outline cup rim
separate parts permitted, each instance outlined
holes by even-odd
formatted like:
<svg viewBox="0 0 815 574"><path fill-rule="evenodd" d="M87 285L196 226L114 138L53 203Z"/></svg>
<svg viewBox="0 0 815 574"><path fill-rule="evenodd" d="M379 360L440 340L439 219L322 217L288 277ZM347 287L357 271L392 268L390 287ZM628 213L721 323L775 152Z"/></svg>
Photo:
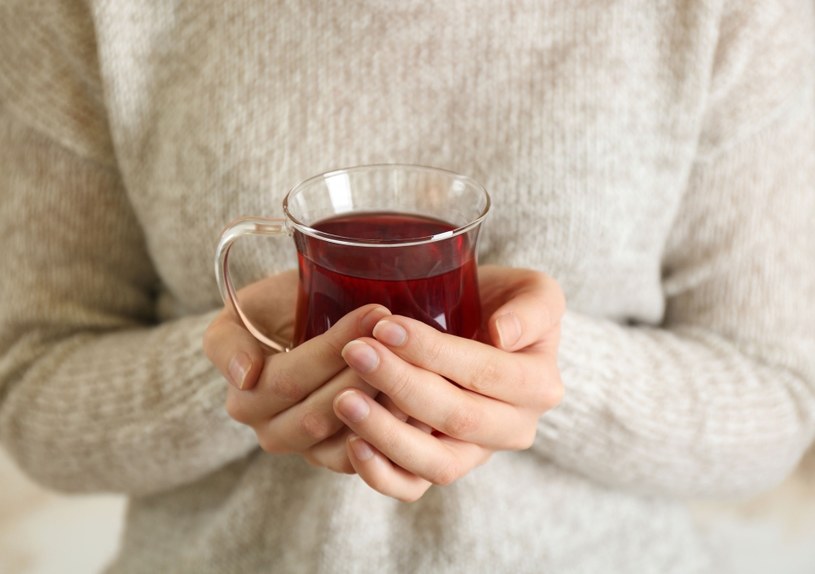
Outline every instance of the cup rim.
<svg viewBox="0 0 815 574"><path fill-rule="evenodd" d="M283 200L283 209L287 223L305 235L339 245L363 247L406 247L426 244L449 239L466 233L479 226L486 218L491 208L492 200L486 189L479 183L470 177L447 169L426 165L403 163L378 163L358 165L326 171L303 180L288 191ZM450 176L471 186L482 193L486 201L484 206L476 218L465 224L454 229L432 235L406 239L380 240L357 239L328 233L317 230L296 218L289 209L289 200L295 193L319 180L324 180L345 173L352 173L379 168L404 169L439 173Z"/></svg>

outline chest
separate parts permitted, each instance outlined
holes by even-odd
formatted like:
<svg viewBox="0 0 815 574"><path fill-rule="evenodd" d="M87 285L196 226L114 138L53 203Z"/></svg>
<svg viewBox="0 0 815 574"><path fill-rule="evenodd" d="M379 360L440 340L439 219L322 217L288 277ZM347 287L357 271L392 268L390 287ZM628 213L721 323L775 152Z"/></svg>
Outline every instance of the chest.
<svg viewBox="0 0 815 574"><path fill-rule="evenodd" d="M366 163L399 162L434 165L465 173L480 181L492 195L495 207L483 235L481 261L545 269L561 281L573 307L611 316L659 314L659 258L692 158L703 99L702 76L689 72L707 52L702 31L676 35L669 5L588 2L576 7L536 1L496 10L477 3L358 3L330 8L235 2L214 10L192 6L166 15L141 43L111 37L118 50L101 56L103 69L128 61L133 74L108 74L113 134L126 186L146 233L151 254L169 294L188 313L218 305L212 270L213 248L223 224L242 214L279 215L283 194L300 180L328 169ZM234 261L246 281L294 265L291 243L250 243ZM652 295L625 301L626 285L632 282Z"/></svg>

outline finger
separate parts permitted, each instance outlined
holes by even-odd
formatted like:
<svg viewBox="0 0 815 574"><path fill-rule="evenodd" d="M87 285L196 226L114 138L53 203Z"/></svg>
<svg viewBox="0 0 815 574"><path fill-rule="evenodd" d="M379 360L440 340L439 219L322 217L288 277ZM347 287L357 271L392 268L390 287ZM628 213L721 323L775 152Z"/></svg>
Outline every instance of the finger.
<svg viewBox="0 0 815 574"><path fill-rule="evenodd" d="M262 369L264 360L269 351L247 331L236 314L232 305L226 305L207 330L204 337L204 349L206 354L230 383L237 388L248 390L254 386ZM268 334L278 338L291 326L292 314L289 310L293 307L298 275L295 269L266 278L245 287L239 291L242 307L255 324Z"/></svg>
<svg viewBox="0 0 815 574"><path fill-rule="evenodd" d="M513 450L528 448L534 439L539 413L527 407L520 408L508 403L462 389L440 375L406 362L373 339L363 338L348 343L343 354L351 368L360 370L360 376L391 399L402 412L451 437L496 449Z"/></svg>
<svg viewBox="0 0 815 574"><path fill-rule="evenodd" d="M400 316L391 316L377 323L373 330L373 336L395 354L413 365L438 374L473 392L515 405L523 405L545 410L557 404L562 394L562 386L557 365L556 349L532 348L520 352L510 353L481 342L445 334L419 321ZM358 368L365 379L369 378Z"/></svg>
<svg viewBox="0 0 815 574"><path fill-rule="evenodd" d="M303 452L304 458L313 465L326 468L335 472L349 474L355 472L346 450L346 441L352 433L348 428L344 428L332 436L314 445ZM401 412L395 404L384 395L380 394L376 399L390 412L400 420L404 421L408 419L407 415ZM422 429L428 433L432 431L428 426L411 419L410 424ZM426 481L419 479L422 484L430 485ZM332 413L332 417L338 421L337 417Z"/></svg>
<svg viewBox="0 0 815 574"><path fill-rule="evenodd" d="M410 417L400 409L392 399L386 395L380 393L375 397L378 402L395 417L401 421L406 422Z"/></svg>
<svg viewBox="0 0 815 574"><path fill-rule="evenodd" d="M242 396L229 395L228 411L235 419L248 424L270 419L279 413L302 400L347 366L341 356L342 347L349 341L370 332L374 324L380 319L391 313L380 305L372 304L360 308L346 315L326 332L285 353L274 354L266 358L260 378L255 388Z"/></svg>
<svg viewBox="0 0 815 574"><path fill-rule="evenodd" d="M231 313L224 309L216 318L207 329L204 336L203 347L205 353L209 359L224 376L231 385L238 389L250 389L255 386L264 364L265 353L261 345L243 326L236 322L237 318Z"/></svg>
<svg viewBox="0 0 815 574"><path fill-rule="evenodd" d="M505 281L512 286L493 298L498 307L490 312L487 324L491 342L498 348L509 351L519 350L543 341L548 333L557 327L565 311L565 299L562 291L557 282L544 273L527 270L512 270L513 277L508 277Z"/></svg>
<svg viewBox="0 0 815 574"><path fill-rule="evenodd" d="M351 434L347 440L347 458L352 467L369 486L380 493L404 502L415 502L431 487L432 483L406 471L395 465L375 449L363 439L355 435Z"/></svg>
<svg viewBox="0 0 815 574"><path fill-rule="evenodd" d="M449 484L467 472L477 464L485 450L477 445L452 439L442 440L436 436L425 432L397 419L378 403L359 391L347 390L338 396L334 404L336 413L350 429L392 462L408 472L435 484ZM360 468L354 467L361 475Z"/></svg>
<svg viewBox="0 0 815 574"><path fill-rule="evenodd" d="M289 352L272 357L275 365L268 373L268 381L266 371L261 378L261 384L274 380L277 375L286 378L286 374L295 374L299 384L298 389L304 396L345 367L340 353L344 345L355 338L369 334L376 322L389 315L390 311L381 305L371 304L359 308L342 317L339 321L324 333L303 343Z"/></svg>
<svg viewBox="0 0 815 574"><path fill-rule="evenodd" d="M301 452L333 436L343 427L343 423L336 416L333 409L333 399L345 388L355 388L373 397L379 392L357 375L353 370L346 368L323 386L319 388L302 401L281 412L270 420L261 422L256 429L261 446L265 451L278 453L289 452ZM342 448L344 454L344 442Z"/></svg>
<svg viewBox="0 0 815 574"><path fill-rule="evenodd" d="M353 474L355 470L348 456L347 451L346 444L348 437L352 434L350 430L345 428L328 439L323 441L304 451L303 455L306 460L314 466L326 468L338 473Z"/></svg>
<svg viewBox="0 0 815 574"><path fill-rule="evenodd" d="M393 400L388 395L381 393L376 396L376 401L381 404L394 416L401 421L406 422L426 433L433 433L433 428L421 421L410 416L401 410Z"/></svg>

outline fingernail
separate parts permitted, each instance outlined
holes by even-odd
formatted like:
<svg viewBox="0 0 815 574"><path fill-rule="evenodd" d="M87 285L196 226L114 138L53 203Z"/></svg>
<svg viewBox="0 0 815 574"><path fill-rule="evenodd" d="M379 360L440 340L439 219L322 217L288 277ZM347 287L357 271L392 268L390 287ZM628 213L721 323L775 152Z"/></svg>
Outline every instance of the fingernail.
<svg viewBox="0 0 815 574"><path fill-rule="evenodd" d="M521 333L521 324L517 317L514 313L510 312L497 317L496 326L501 346L506 349L512 347L520 339Z"/></svg>
<svg viewBox="0 0 815 574"><path fill-rule="evenodd" d="M336 406L340 414L352 422L360 422L369 414L370 409L366 401L355 391L349 390L340 394L336 400Z"/></svg>
<svg viewBox="0 0 815 574"><path fill-rule="evenodd" d="M377 366L379 362L379 358L376 352L370 345L358 340L354 340L345 345L342 351L342 358L353 368L362 373L368 373L374 370Z"/></svg>
<svg viewBox="0 0 815 574"><path fill-rule="evenodd" d="M361 333L364 335L368 335L375 324L385 316L390 315L390 311L386 308L378 305L363 316L359 324Z"/></svg>
<svg viewBox="0 0 815 574"><path fill-rule="evenodd" d="M229 375L232 380L233 385L242 390L245 384L247 374L251 368L252 364L251 358L245 352L238 352L230 361L228 368Z"/></svg>
<svg viewBox="0 0 815 574"><path fill-rule="evenodd" d="M374 455L372 448L362 439L358 437L353 437L349 439L351 448L355 457L356 458L361 461L366 461L371 459Z"/></svg>
<svg viewBox="0 0 815 574"><path fill-rule="evenodd" d="M389 346L401 346L406 342L407 336L406 330L400 325L394 322L386 320L382 320L377 323L373 329L373 335L376 339Z"/></svg>

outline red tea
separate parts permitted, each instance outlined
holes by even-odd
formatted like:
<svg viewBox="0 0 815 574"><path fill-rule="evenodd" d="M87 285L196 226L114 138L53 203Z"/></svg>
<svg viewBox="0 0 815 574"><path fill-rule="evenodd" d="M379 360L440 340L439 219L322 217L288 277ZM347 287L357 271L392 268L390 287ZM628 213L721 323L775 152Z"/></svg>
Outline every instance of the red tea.
<svg viewBox="0 0 815 574"><path fill-rule="evenodd" d="M298 254L300 278L294 340L295 345L323 333L347 313L365 304L376 303L384 305L394 313L418 319L444 332L468 338L474 337L480 325L480 307L474 250L475 232L463 233L456 236L416 245L399 244L454 230L455 226L444 221L427 217L391 212L370 212L336 216L322 220L311 226L314 230L356 243L347 245L295 232Z"/></svg>

